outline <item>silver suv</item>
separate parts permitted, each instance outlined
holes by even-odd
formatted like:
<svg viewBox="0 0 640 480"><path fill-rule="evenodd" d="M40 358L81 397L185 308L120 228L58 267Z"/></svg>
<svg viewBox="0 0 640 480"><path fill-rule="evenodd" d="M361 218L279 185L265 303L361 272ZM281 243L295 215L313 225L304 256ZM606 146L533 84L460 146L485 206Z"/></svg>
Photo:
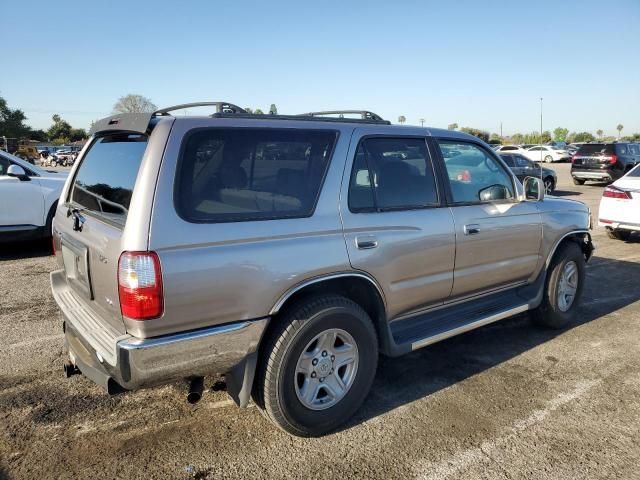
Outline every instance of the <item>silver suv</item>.
<svg viewBox="0 0 640 480"><path fill-rule="evenodd" d="M229 394L242 407L252 398L280 428L299 436L323 435L347 421L365 400L375 375L378 355L396 356L528 310L535 321L554 328L562 327L574 317L585 279L585 265L592 253L590 211L580 202L545 196L539 179L527 178L522 185L490 147L473 136L453 131L391 125L371 112L319 112L293 116L248 114L232 104L216 102L213 116L170 116L181 105L148 114L121 114L98 121L64 188L54 221L54 241L59 269L51 274L52 292L63 314L69 361L64 367L68 375L80 372L112 394L173 381L190 381L190 400L199 399L205 375L224 374Z"/></svg>

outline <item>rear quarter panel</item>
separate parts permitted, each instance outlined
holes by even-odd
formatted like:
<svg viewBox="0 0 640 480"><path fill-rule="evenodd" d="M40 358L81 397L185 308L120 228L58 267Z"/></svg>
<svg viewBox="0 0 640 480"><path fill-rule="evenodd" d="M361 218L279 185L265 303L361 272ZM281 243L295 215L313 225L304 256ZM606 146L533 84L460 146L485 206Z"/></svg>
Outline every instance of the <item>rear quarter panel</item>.
<svg viewBox="0 0 640 480"><path fill-rule="evenodd" d="M209 127L243 127L300 128L300 122L198 118L176 119L162 162L151 218L149 249L157 252L160 258L163 276L165 305L163 318L141 322L127 322L127 332L140 337L148 337L237 321L265 317L285 292L310 278L350 270L339 214L339 188L353 126L322 125L310 128L339 130L337 142L313 216L306 218L225 223L191 223L179 217L174 206L174 180L181 143L186 132L194 128Z"/></svg>

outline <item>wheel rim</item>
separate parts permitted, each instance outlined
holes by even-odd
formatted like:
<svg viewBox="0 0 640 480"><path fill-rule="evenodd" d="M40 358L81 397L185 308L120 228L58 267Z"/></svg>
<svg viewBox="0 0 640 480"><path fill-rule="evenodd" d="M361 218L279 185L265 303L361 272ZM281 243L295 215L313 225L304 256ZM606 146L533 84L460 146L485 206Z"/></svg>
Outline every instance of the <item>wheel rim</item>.
<svg viewBox="0 0 640 480"><path fill-rule="evenodd" d="M549 180L548 180L544 182L545 192L545 193L550 194L552 193L553 189L553 182Z"/></svg>
<svg viewBox="0 0 640 480"><path fill-rule="evenodd" d="M564 265L558 286L558 306L561 311L565 312L571 308L575 298L578 286L578 269L577 264L573 261L569 261Z"/></svg>
<svg viewBox="0 0 640 480"><path fill-rule="evenodd" d="M545 158L545 162L547 163L551 163L552 161L552 157L550 156L546 156Z"/></svg>
<svg viewBox="0 0 640 480"><path fill-rule="evenodd" d="M354 383L358 367L359 358L357 344L349 333L341 329L330 329L322 332L314 337L307 345L301 354L297 362L294 382L297 397L304 406L312 410L322 410L332 407L343 399Z"/></svg>

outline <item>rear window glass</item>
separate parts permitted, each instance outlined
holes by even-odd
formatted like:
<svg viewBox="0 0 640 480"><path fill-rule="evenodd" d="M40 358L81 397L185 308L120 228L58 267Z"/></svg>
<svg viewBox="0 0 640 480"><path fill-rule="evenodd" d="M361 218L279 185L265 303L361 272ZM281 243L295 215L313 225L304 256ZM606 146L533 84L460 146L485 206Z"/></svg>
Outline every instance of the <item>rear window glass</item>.
<svg viewBox="0 0 640 480"><path fill-rule="evenodd" d="M611 154L615 153L613 144L583 144L579 149L577 153L578 156L583 155L590 155Z"/></svg>
<svg viewBox="0 0 640 480"><path fill-rule="evenodd" d="M93 212L122 225L125 223L134 186L142 158L147 145L147 136L138 134L119 134L97 138L84 157L74 180L71 201L89 211Z"/></svg>
<svg viewBox="0 0 640 480"><path fill-rule="evenodd" d="M304 217L312 214L326 170L330 160L337 134L332 131L316 130L252 129L227 129L213 128L196 131L187 137L182 149L176 184L176 206L180 215L188 221L201 222L219 222Z"/></svg>
<svg viewBox="0 0 640 480"><path fill-rule="evenodd" d="M629 177L640 177L640 165L638 165L630 171L627 175Z"/></svg>

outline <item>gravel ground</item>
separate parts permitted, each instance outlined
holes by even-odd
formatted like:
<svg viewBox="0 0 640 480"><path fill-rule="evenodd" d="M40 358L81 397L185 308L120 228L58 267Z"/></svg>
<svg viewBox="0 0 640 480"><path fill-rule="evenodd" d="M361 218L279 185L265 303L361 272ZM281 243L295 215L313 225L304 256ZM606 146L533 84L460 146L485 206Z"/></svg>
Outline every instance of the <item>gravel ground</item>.
<svg viewBox="0 0 640 480"><path fill-rule="evenodd" d="M110 398L81 375L66 379L62 375L63 345L60 317L49 290L48 273L55 267L47 245L29 244L0 249L0 478L15 479L50 478L407 478L430 479L461 478L555 479L640 478L640 353L637 328L640 321L640 239L626 243L608 239L601 228L593 233L599 248L588 269L588 280L578 321L562 331L548 331L532 326L526 314L462 335L397 359L382 359L373 390L357 417L344 430L321 439L300 439L287 436L268 423L254 406L240 411L223 392L208 392L196 406L187 405L184 386L168 386ZM603 186L573 186L566 163L552 166L559 172L559 195L585 201L596 213Z"/></svg>

